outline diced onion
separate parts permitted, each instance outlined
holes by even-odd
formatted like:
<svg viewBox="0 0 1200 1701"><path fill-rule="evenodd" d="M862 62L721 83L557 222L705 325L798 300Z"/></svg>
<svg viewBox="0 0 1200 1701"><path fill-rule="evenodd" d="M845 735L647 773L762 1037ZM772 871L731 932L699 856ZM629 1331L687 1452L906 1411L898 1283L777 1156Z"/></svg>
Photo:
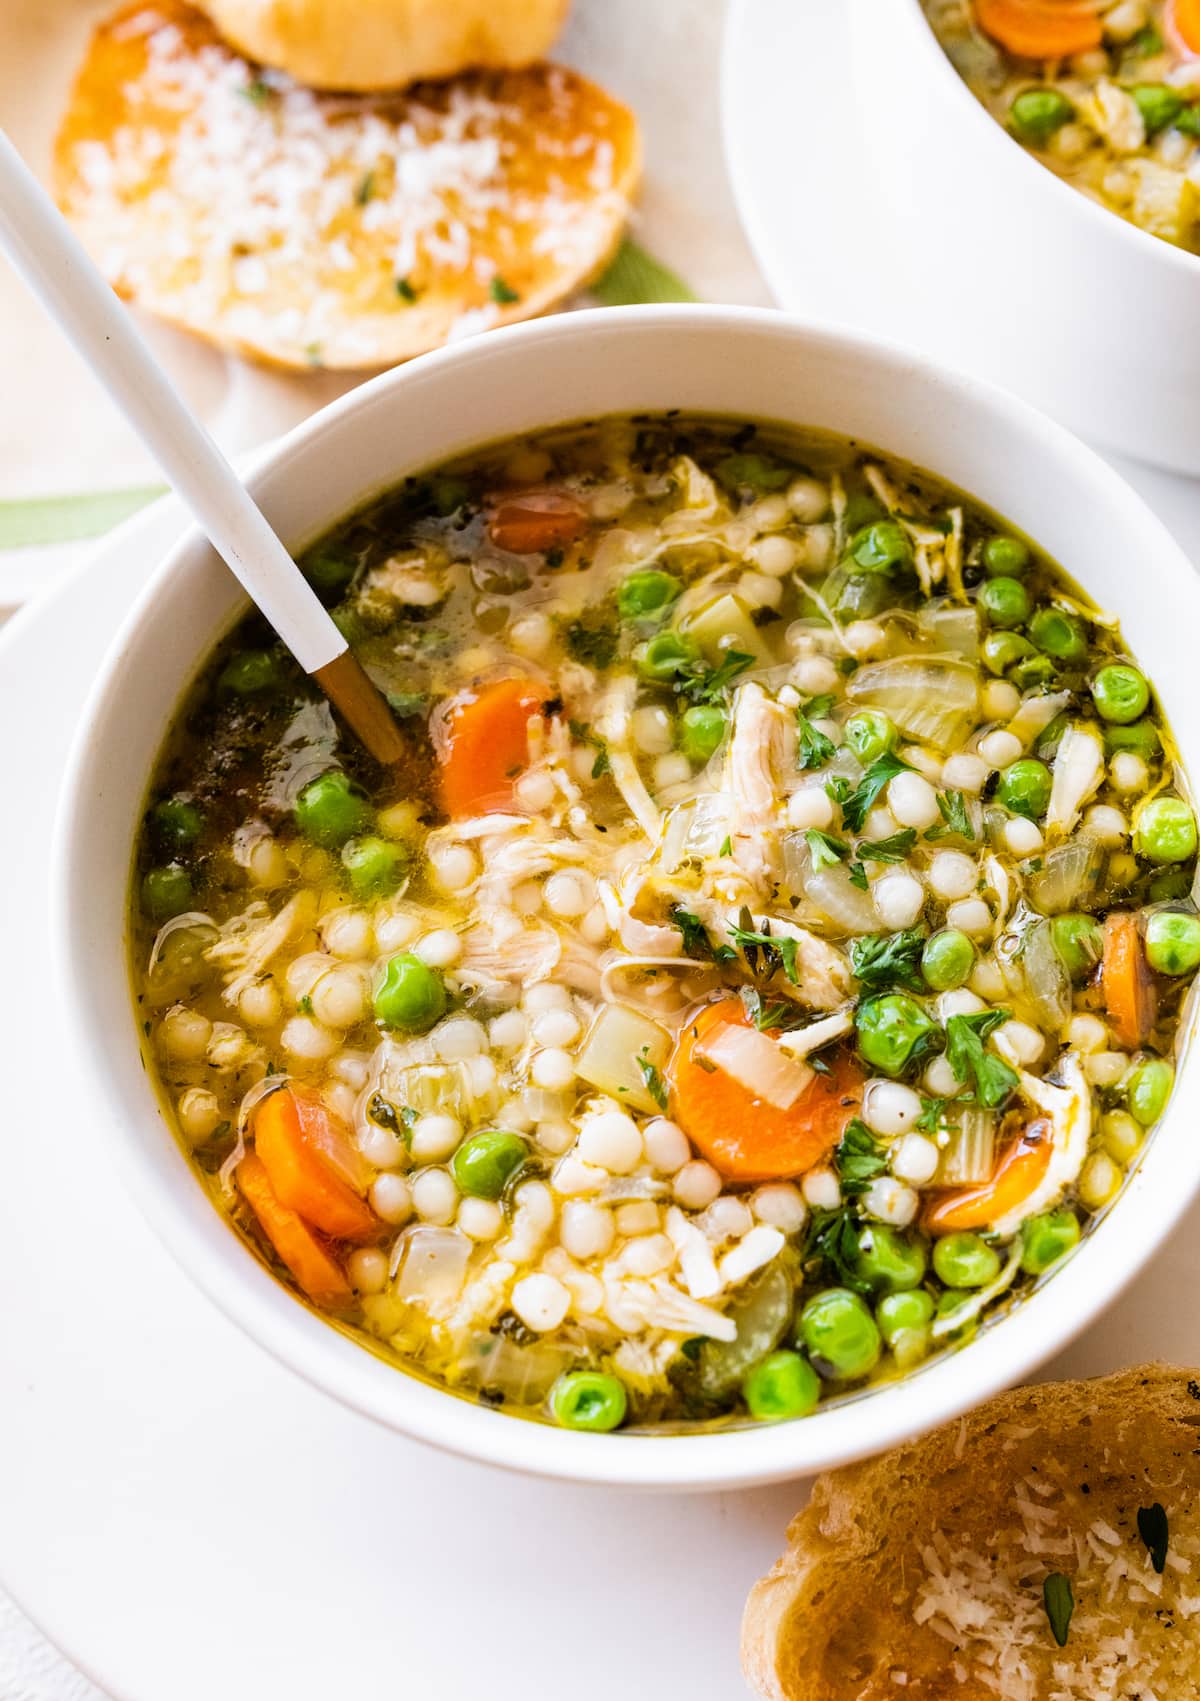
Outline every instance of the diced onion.
<svg viewBox="0 0 1200 1701"><path fill-rule="evenodd" d="M784 1111L792 1107L813 1078L812 1069L784 1052L768 1035L754 1029L728 1023L718 1029L715 1035L703 1045L703 1057L759 1098Z"/></svg>
<svg viewBox="0 0 1200 1701"><path fill-rule="evenodd" d="M978 678L975 669L964 661L950 657L907 656L883 661L859 669L851 678L846 689L847 698L856 704L866 704L885 710L897 725L912 738L948 749L959 746L978 711Z"/></svg>
<svg viewBox="0 0 1200 1701"><path fill-rule="evenodd" d="M1081 833L1042 856L1042 867L1029 877L1029 895L1034 905L1044 914L1052 915L1085 905L1092 894L1099 876L1103 853L1098 841L1085 833Z"/></svg>
<svg viewBox="0 0 1200 1701"><path fill-rule="evenodd" d="M995 1116L986 1110L950 1104L947 1114L958 1123L943 1151L935 1184L939 1186L957 1186L988 1181L993 1174L995 1162Z"/></svg>
<svg viewBox="0 0 1200 1701"><path fill-rule="evenodd" d="M1072 1008L1071 987L1067 971L1052 941L1049 924L1043 921L1036 924L1027 936L1022 957L1027 993L1041 1027L1051 1034L1057 1033L1069 1019Z"/></svg>
<svg viewBox="0 0 1200 1701"><path fill-rule="evenodd" d="M1083 805L1097 789L1104 774L1104 754L1102 742L1096 733L1086 727L1072 725L1064 732L1054 760L1051 796L1046 818L1047 827L1065 834L1073 828Z"/></svg>
<svg viewBox="0 0 1200 1701"><path fill-rule="evenodd" d="M785 877L792 890L800 893L823 918L849 935L877 931L878 919L871 896L854 885L844 864L840 863L820 870L814 870L811 855L803 834L793 834L782 839Z"/></svg>

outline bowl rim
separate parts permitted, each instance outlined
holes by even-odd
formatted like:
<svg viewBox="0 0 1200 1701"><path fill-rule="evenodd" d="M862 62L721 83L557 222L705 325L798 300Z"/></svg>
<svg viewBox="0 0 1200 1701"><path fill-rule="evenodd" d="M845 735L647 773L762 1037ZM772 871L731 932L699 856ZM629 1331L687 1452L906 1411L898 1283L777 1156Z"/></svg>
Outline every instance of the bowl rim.
<svg viewBox="0 0 1200 1701"><path fill-rule="evenodd" d="M1106 230L1113 240L1132 241L1150 264L1156 255L1159 263L1172 266L1183 276L1191 276L1193 281L1200 266L1200 256L1141 228L1062 178L1021 145L989 111L958 72L941 44L921 0L901 0L912 22L914 44L931 68L936 60L939 67L928 74L955 85L957 93L952 96L964 109L969 106L975 116L964 121L978 127L980 121L1005 145L1004 158L1013 161L1012 149L1021 155L1025 163L1016 169L1038 174L1044 186L1053 185L1054 196L1061 195L1063 216L1067 218L1067 200L1074 204L1077 214L1084 207L1098 234ZM1119 238L1111 227L1118 225L1123 233ZM997 149L997 162L1002 157Z"/></svg>
<svg viewBox="0 0 1200 1701"><path fill-rule="evenodd" d="M1122 1242L1102 1223L1048 1280L961 1352L947 1354L906 1377L851 1396L800 1421L693 1434L588 1435L508 1417L408 1375L319 1318L270 1275L199 1189L181 1150L176 1153L185 1188L160 1176L132 1130L128 1096L107 1071L104 1032L114 1018L97 1010L87 994L90 965L81 927L94 877L86 859L85 778L104 750L103 719L123 697L122 657L168 581L189 558L210 550L201 533L190 528L153 572L121 624L87 697L62 780L52 856L52 944L61 988L86 1065L106 1110L104 1133L124 1180L154 1232L215 1306L280 1362L348 1407L396 1431L470 1459L534 1475L614 1486L671 1489L746 1487L830 1468L893 1447L961 1414L1031 1372L1095 1320L1145 1264L1200 1189L1200 1145L1186 1139L1180 1085L1197 1071L1181 1065L1173 1099L1111 1215L1129 1226ZM247 483L252 493L283 472L294 450L336 436L348 419L403 389L411 372L433 373L508 348L533 358L601 327L610 333L625 325L665 335L695 332L788 341L834 353L896 384L924 382L967 419L995 419L1052 459L1082 503L1089 489L1141 531L1157 577L1200 617L1200 582L1168 531L1111 467L1067 430L1010 394L887 340L761 308L671 304L585 311L520 324L438 351L372 379L313 416L262 455ZM1133 1234L1138 1206L1147 1220L1140 1238Z"/></svg>

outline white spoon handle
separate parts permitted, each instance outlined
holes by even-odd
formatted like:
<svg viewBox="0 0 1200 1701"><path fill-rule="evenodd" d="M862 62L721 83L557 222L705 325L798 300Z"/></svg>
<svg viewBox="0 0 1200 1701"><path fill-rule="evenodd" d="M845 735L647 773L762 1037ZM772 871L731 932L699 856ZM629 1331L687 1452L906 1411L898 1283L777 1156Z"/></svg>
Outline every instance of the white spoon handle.
<svg viewBox="0 0 1200 1701"><path fill-rule="evenodd" d="M313 674L347 650L346 641L222 453L185 404L148 349L131 318L5 134L0 129L0 245L92 369L144 441L221 556L304 669Z"/></svg>

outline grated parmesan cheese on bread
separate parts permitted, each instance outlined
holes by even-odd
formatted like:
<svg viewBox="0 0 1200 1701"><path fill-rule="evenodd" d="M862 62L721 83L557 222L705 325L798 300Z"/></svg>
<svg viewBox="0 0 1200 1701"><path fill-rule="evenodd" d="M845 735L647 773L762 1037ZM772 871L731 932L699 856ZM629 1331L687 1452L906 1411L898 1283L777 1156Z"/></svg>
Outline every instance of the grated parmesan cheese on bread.
<svg viewBox="0 0 1200 1701"><path fill-rule="evenodd" d="M569 69L546 65L510 72L473 73L389 95L317 94L277 71L262 71L223 42L206 16L181 0L136 0L97 28L56 144L56 185L60 203L114 288L165 319L230 349L288 367L362 369L389 365L463 335L544 312L601 270L620 238L640 169L638 125L627 108Z"/></svg>
<svg viewBox="0 0 1200 1701"><path fill-rule="evenodd" d="M789 1528L790 1550L750 1594L743 1625L743 1664L752 1687L771 1701L1142 1701L1195 1701L1200 1695L1200 1373L1149 1366L1099 1380L1025 1387L990 1401L966 1418L880 1458L820 1477L809 1506ZM1060 1647L1043 1589L1049 1576L1065 1641ZM1151 1549L1165 1528L1165 1553Z"/></svg>

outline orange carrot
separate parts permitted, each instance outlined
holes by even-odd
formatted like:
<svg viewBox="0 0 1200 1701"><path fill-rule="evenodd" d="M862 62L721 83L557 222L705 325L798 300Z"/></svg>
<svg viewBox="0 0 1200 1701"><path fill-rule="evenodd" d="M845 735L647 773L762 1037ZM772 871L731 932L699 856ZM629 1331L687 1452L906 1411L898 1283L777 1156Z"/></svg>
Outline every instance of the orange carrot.
<svg viewBox="0 0 1200 1701"><path fill-rule="evenodd" d="M861 1103L863 1074L848 1054L831 1062L829 1075L817 1074L786 1112L761 1099L727 1073L706 1066L699 1060L719 1029L729 1025L750 1025L740 998L728 998L708 1006L682 1031L668 1069L674 1117L703 1156L727 1179L749 1182L797 1176L814 1167L832 1150Z"/></svg>
<svg viewBox="0 0 1200 1701"><path fill-rule="evenodd" d="M512 806L513 780L529 763L529 721L543 710L547 692L529 679L512 678L460 693L445 709L441 745L441 798L447 815L459 818Z"/></svg>
<svg viewBox="0 0 1200 1701"><path fill-rule="evenodd" d="M1009 52L1019 57L1041 60L1055 59L1089 51L1101 45L1103 36L1096 0L975 0L975 13L980 28Z"/></svg>
<svg viewBox="0 0 1200 1701"><path fill-rule="evenodd" d="M332 1238L363 1241L371 1239L379 1228L378 1219L352 1187L332 1168L325 1154L337 1146L338 1129L335 1120L319 1099L284 1086L259 1102L253 1117L254 1148L267 1173L273 1193L282 1206Z"/></svg>
<svg viewBox="0 0 1200 1701"><path fill-rule="evenodd" d="M1171 0L1166 15L1168 32L1173 35L1183 51L1195 55L1200 55L1200 0Z"/></svg>
<svg viewBox="0 0 1200 1701"><path fill-rule="evenodd" d="M527 491L502 502L492 511L488 528L491 542L500 549L521 554L542 552L568 544L580 535L587 522L587 512L570 492L558 489Z"/></svg>
<svg viewBox="0 0 1200 1701"><path fill-rule="evenodd" d="M1128 912L1112 912L1105 920L1101 975L1101 983L1110 1026L1117 1041L1123 1048L1132 1049L1144 1042L1153 1028L1157 1004L1156 989L1145 956L1134 915Z"/></svg>
<svg viewBox="0 0 1200 1701"><path fill-rule="evenodd" d="M281 1203L273 1190L265 1166L252 1152L242 1159L236 1170L238 1185L265 1235L302 1290L316 1303L325 1306L339 1306L351 1298L351 1289L340 1267L302 1218Z"/></svg>
<svg viewBox="0 0 1200 1701"><path fill-rule="evenodd" d="M1047 1119L1039 1118L1029 1123L1005 1153L989 1181L953 1190L942 1195L924 1214L924 1225L930 1234L938 1236L961 1230L977 1230L985 1227L1018 1207L1042 1181L1049 1166L1052 1148L1051 1125Z"/></svg>

